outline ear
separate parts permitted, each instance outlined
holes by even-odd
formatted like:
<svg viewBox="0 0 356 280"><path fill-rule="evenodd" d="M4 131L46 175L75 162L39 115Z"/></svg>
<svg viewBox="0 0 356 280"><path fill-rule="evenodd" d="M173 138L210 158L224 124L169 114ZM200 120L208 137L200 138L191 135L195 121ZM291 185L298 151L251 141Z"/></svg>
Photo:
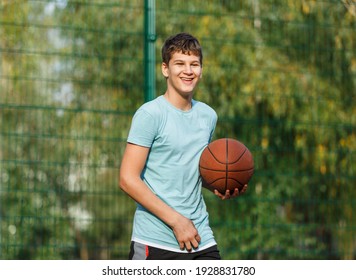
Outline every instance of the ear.
<svg viewBox="0 0 356 280"><path fill-rule="evenodd" d="M168 78L169 74L168 73L168 66L167 64L163 62L161 66L162 73L165 78Z"/></svg>
<svg viewBox="0 0 356 280"><path fill-rule="evenodd" d="M203 69L201 69L201 72L199 78L201 79L203 75Z"/></svg>

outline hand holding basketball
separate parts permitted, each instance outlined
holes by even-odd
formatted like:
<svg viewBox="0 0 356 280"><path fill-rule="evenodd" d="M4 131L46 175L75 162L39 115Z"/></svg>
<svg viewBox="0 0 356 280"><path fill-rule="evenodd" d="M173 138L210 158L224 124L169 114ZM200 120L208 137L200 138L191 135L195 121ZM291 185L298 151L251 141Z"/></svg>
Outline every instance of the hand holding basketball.
<svg viewBox="0 0 356 280"><path fill-rule="evenodd" d="M241 191L237 188L232 192L231 193L229 189L227 190L226 190L225 194L220 193L217 189L214 190L214 194L218 196L220 199L224 200L236 197L246 192L248 185L246 184L242 189Z"/></svg>

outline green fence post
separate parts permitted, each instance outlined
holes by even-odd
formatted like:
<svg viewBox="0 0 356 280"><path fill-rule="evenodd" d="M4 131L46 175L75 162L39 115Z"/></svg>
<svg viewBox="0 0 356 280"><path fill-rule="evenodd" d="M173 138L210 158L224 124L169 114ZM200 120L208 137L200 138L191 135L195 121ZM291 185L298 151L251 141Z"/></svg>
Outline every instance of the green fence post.
<svg viewBox="0 0 356 280"><path fill-rule="evenodd" d="M152 100L155 96L155 44L156 39L155 24L155 0L145 0L144 7L144 76L145 74L144 81L145 84L144 89L144 96L145 102Z"/></svg>

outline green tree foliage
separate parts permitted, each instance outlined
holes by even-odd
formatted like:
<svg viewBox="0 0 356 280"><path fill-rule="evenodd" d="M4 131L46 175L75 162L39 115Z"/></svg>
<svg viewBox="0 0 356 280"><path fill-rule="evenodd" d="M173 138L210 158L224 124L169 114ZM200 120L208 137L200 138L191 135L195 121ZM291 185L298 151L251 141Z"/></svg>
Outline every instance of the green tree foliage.
<svg viewBox="0 0 356 280"><path fill-rule="evenodd" d="M221 201L204 189L214 231L224 259L355 259L355 166L355 117L356 55L355 10L350 1L258 0L235 1L229 0L209 1L203 5L201 1L172 1L156 0L157 54L157 95L164 93L165 82L160 73L160 47L167 36L180 31L190 32L200 39L204 50L203 78L195 96L215 108L219 116L215 138L234 137L245 143L254 155L256 171L246 194L233 201ZM1 60L0 99L0 143L1 259L126 259L129 243L134 203L117 189L118 169L132 114L143 101L143 1L69 1L62 1L5 1L1 4L0 49Z"/></svg>
<svg viewBox="0 0 356 280"><path fill-rule="evenodd" d="M140 36L129 31L120 33L113 29L100 33L106 26L107 15L115 15L109 9L114 5L83 5L87 10L76 4L62 4L30 1L23 3L3 3L3 48L2 79L1 103L4 108L1 112L2 180L1 214L2 218L2 256L9 259L124 258L128 247L130 226L119 226L127 217L134 205L128 203L127 197L119 194L117 183L119 161L121 157L120 142L125 140L130 116L126 111L137 102L135 96L140 90L139 84L132 84L128 78L134 70L141 68L141 59L134 60L131 66L122 71L135 53L128 48ZM105 10L100 27L96 22L88 23L86 16L96 11ZM98 33L106 40L98 40ZM125 249L118 252L117 247Z"/></svg>
<svg viewBox="0 0 356 280"><path fill-rule="evenodd" d="M38 79L41 75L41 65L38 60L39 54L44 46L36 45L36 41L40 40L40 34L31 29L31 16L39 12L36 7L26 2L22 5L9 1L4 1L1 5L1 72L1 86L0 101L2 106L0 110L1 116L0 121L1 133L0 137L1 149L0 153L1 199L1 257L12 259L41 258L44 254L50 258L61 258L56 250L48 246L50 240L58 240L66 227L62 226L62 231L55 231L46 220L59 218L59 212L51 211L56 204L56 199L52 192L48 190L48 184L46 175L41 164L41 157L45 154L50 154L49 149L42 144L42 128L45 124L37 109L29 110L28 106L34 105L39 106L43 105L43 96L37 93L40 86Z"/></svg>

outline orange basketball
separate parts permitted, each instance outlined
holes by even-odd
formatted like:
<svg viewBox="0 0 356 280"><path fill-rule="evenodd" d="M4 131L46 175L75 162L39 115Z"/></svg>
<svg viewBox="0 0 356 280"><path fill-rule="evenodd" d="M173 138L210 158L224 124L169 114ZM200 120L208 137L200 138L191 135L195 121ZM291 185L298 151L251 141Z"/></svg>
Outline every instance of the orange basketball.
<svg viewBox="0 0 356 280"><path fill-rule="evenodd" d="M199 170L202 178L205 182L204 186L213 192L216 188L220 193L224 194L229 189L232 193L236 187L241 190L243 186L249 182L254 172L254 161L251 153L244 144L234 139L228 138L223 138L211 142L202 152L199 164Z"/></svg>

